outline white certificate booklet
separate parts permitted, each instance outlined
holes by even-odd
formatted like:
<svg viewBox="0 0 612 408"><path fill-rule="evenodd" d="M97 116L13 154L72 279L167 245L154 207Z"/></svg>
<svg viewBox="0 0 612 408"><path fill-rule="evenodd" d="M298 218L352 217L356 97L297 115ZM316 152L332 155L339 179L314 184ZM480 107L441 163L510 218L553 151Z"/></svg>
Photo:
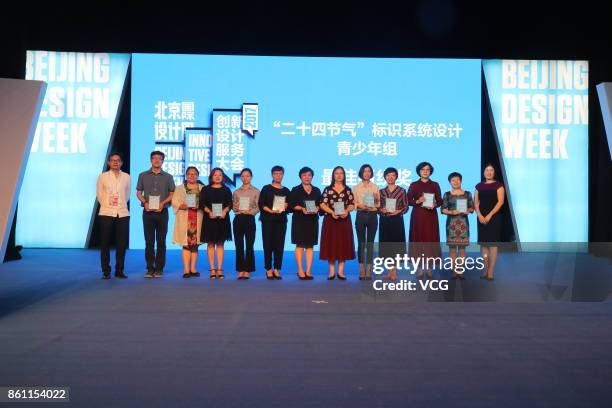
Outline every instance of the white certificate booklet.
<svg viewBox="0 0 612 408"><path fill-rule="evenodd" d="M344 202L340 201L334 203L334 211L336 215L341 215L345 213L345 209Z"/></svg>
<svg viewBox="0 0 612 408"><path fill-rule="evenodd" d="M463 198L458 198L456 201L456 210L460 212L465 213L467 212L467 199Z"/></svg>
<svg viewBox="0 0 612 408"><path fill-rule="evenodd" d="M307 212L315 212L316 210L315 200L305 200L305 207Z"/></svg>
<svg viewBox="0 0 612 408"><path fill-rule="evenodd" d="M212 205L212 209L213 215L217 217L221 217L222 213L222 203L213 203Z"/></svg>
<svg viewBox="0 0 612 408"><path fill-rule="evenodd" d="M248 197L240 197L239 200L239 211L248 211L250 208L250 198Z"/></svg>
<svg viewBox="0 0 612 408"><path fill-rule="evenodd" d="M154 196L149 196L148 204L150 210L156 210L160 209L160 196L158 195Z"/></svg>
<svg viewBox="0 0 612 408"><path fill-rule="evenodd" d="M278 196L274 196L273 206L272 210L275 211L284 211L285 209L285 196Z"/></svg>
<svg viewBox="0 0 612 408"><path fill-rule="evenodd" d="M185 205L189 208L195 208L196 206L196 194L188 193L187 193L185 197Z"/></svg>
<svg viewBox="0 0 612 408"><path fill-rule="evenodd" d="M375 206L375 202L374 197L372 194L367 194L366 196L365 194L363 201L364 201L364 205L369 207L373 207Z"/></svg>
<svg viewBox="0 0 612 408"><path fill-rule="evenodd" d="M385 203L385 207L388 212L394 212L396 211L397 199L395 198L386 198Z"/></svg>
<svg viewBox="0 0 612 408"><path fill-rule="evenodd" d="M433 208L434 206L434 197L435 197L433 193L424 193L423 195L425 199L425 202L422 203L423 207Z"/></svg>

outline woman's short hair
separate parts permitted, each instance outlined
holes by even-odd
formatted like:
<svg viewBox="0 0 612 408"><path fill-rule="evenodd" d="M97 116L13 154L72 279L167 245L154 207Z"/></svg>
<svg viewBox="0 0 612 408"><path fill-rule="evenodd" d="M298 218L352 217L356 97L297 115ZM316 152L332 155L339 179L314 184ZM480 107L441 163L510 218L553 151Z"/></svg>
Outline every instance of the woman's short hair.
<svg viewBox="0 0 612 408"><path fill-rule="evenodd" d="M306 166L307 167L302 167L299 171L299 177L301 178L302 175L306 173L310 172L312 176L314 176L314 172L311 168Z"/></svg>
<svg viewBox="0 0 612 408"><path fill-rule="evenodd" d="M397 179L398 176L398 170L396 168L392 167L389 167L384 170L383 176L386 177L388 174L393 173L394 173Z"/></svg>
<svg viewBox="0 0 612 408"><path fill-rule="evenodd" d="M462 181L462 175L460 173L456 172L451 172L448 177L448 181L450 182L452 178L457 177Z"/></svg>
<svg viewBox="0 0 612 408"><path fill-rule="evenodd" d="M374 175L373 168L368 164L363 164L360 168L358 174L358 175L360 179L363 179L363 174L365 170L369 168L371 173L371 177L375 176Z"/></svg>
<svg viewBox="0 0 612 408"><path fill-rule="evenodd" d="M431 176L434 172L434 167L428 162L422 162L418 164L416 168L417 174L418 175L420 176L420 172L424 167L429 166L430 170L430 174Z"/></svg>

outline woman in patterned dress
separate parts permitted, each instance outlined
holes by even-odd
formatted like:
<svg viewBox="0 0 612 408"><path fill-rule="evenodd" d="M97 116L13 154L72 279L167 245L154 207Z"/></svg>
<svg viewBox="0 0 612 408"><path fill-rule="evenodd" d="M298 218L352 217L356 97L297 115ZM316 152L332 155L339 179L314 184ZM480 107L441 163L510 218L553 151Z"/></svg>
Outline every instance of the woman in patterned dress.
<svg viewBox="0 0 612 408"><path fill-rule="evenodd" d="M175 220L173 236L172 242L182 246L182 257L184 269L183 278L195 277L199 277L200 273L196 271L196 266L198 255L198 248L201 243L200 237L203 213L199 208L199 199L200 193L204 186L198 179L199 175L199 170L195 167L191 166L186 169L185 182L176 188L175 193L172 198L172 205L175 215ZM194 195L195 207L189 207L186 200L188 194Z"/></svg>
<svg viewBox="0 0 612 408"><path fill-rule="evenodd" d="M350 260L355 258L354 242L352 225L350 213L355 208L352 190L346 184L345 170L342 166L336 166L332 173L332 183L324 190L320 207L325 214L321 233L320 256L320 260L327 260L329 265L329 273L328 280L335 279L335 263L338 262L338 279L342 280L346 280L344 273L344 265L346 260ZM344 208L344 213L340 214L336 214L335 207L335 203L342 203Z"/></svg>
<svg viewBox="0 0 612 408"><path fill-rule="evenodd" d="M469 229L468 214L474 213L474 204L471 193L462 189L462 175L457 172L453 172L448 176L448 180L451 186L451 191L444 193L442 207L442 213L447 215L446 228L447 243L449 246L449 255L452 261L453 269L452 279L464 279L463 272L458 272L456 267L457 251L462 259L466 257L465 249L469 242ZM466 200L466 204L467 212L461 212L457 210L457 199L462 199Z"/></svg>
<svg viewBox="0 0 612 408"><path fill-rule="evenodd" d="M395 184L398 176L398 170L392 167L388 167L384 172L384 177L387 182L387 186L380 191L381 206L379 210L380 215L379 230L379 239L380 245L379 252L379 256L383 258L393 257L394 258L398 255L403 256L406 252L406 241L405 228L403 216L408 210L405 189ZM396 280L397 276L396 267L392 267L388 272L384 279L387 280ZM396 199L396 210L390 213L386 208L387 199Z"/></svg>

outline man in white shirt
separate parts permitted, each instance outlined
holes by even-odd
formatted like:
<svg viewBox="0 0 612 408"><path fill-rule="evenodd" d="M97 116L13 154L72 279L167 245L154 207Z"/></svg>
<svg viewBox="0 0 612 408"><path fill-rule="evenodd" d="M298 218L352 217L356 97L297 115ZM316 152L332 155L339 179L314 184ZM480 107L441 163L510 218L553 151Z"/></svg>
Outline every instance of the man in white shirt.
<svg viewBox="0 0 612 408"><path fill-rule="evenodd" d="M110 153L107 163L110 169L98 176L97 185L97 199L100 204L99 217L100 232L101 264L104 279L110 279L111 268L110 263L110 245L114 231L116 250L115 277L120 278L127 278L124 272L124 263L125 255L128 244L129 211L127 205L130 195L130 175L121 171L122 163L121 153Z"/></svg>

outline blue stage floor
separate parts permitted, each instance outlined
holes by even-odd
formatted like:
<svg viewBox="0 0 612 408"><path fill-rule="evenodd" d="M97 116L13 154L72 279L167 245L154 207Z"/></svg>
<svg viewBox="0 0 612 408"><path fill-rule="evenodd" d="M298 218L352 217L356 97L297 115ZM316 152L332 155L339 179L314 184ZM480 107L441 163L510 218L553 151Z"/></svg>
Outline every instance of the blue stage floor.
<svg viewBox="0 0 612 408"><path fill-rule="evenodd" d="M165 278L145 280L143 251L128 251L127 270L129 280L100 280L98 252L86 250L24 250L24 259L0 265L0 386L68 386L71 390L71 406L80 407L453 407L606 407L612 398L612 302L572 302L568 300L605 300L610 295L610 259L587 257L592 268L590 274L572 274L564 269L565 259L553 261L545 255L507 255L499 267L495 282L485 282L473 274L444 293L404 293L374 294L369 285L356 279L356 263L347 266L348 281L326 281L326 264L317 262L314 281L298 281L292 253L287 253L283 281L267 281L261 269L248 281L237 281L232 273L233 252L228 251L225 266L226 281L210 281L206 276L206 259L200 258L201 279L182 279L179 252L169 252Z"/></svg>

